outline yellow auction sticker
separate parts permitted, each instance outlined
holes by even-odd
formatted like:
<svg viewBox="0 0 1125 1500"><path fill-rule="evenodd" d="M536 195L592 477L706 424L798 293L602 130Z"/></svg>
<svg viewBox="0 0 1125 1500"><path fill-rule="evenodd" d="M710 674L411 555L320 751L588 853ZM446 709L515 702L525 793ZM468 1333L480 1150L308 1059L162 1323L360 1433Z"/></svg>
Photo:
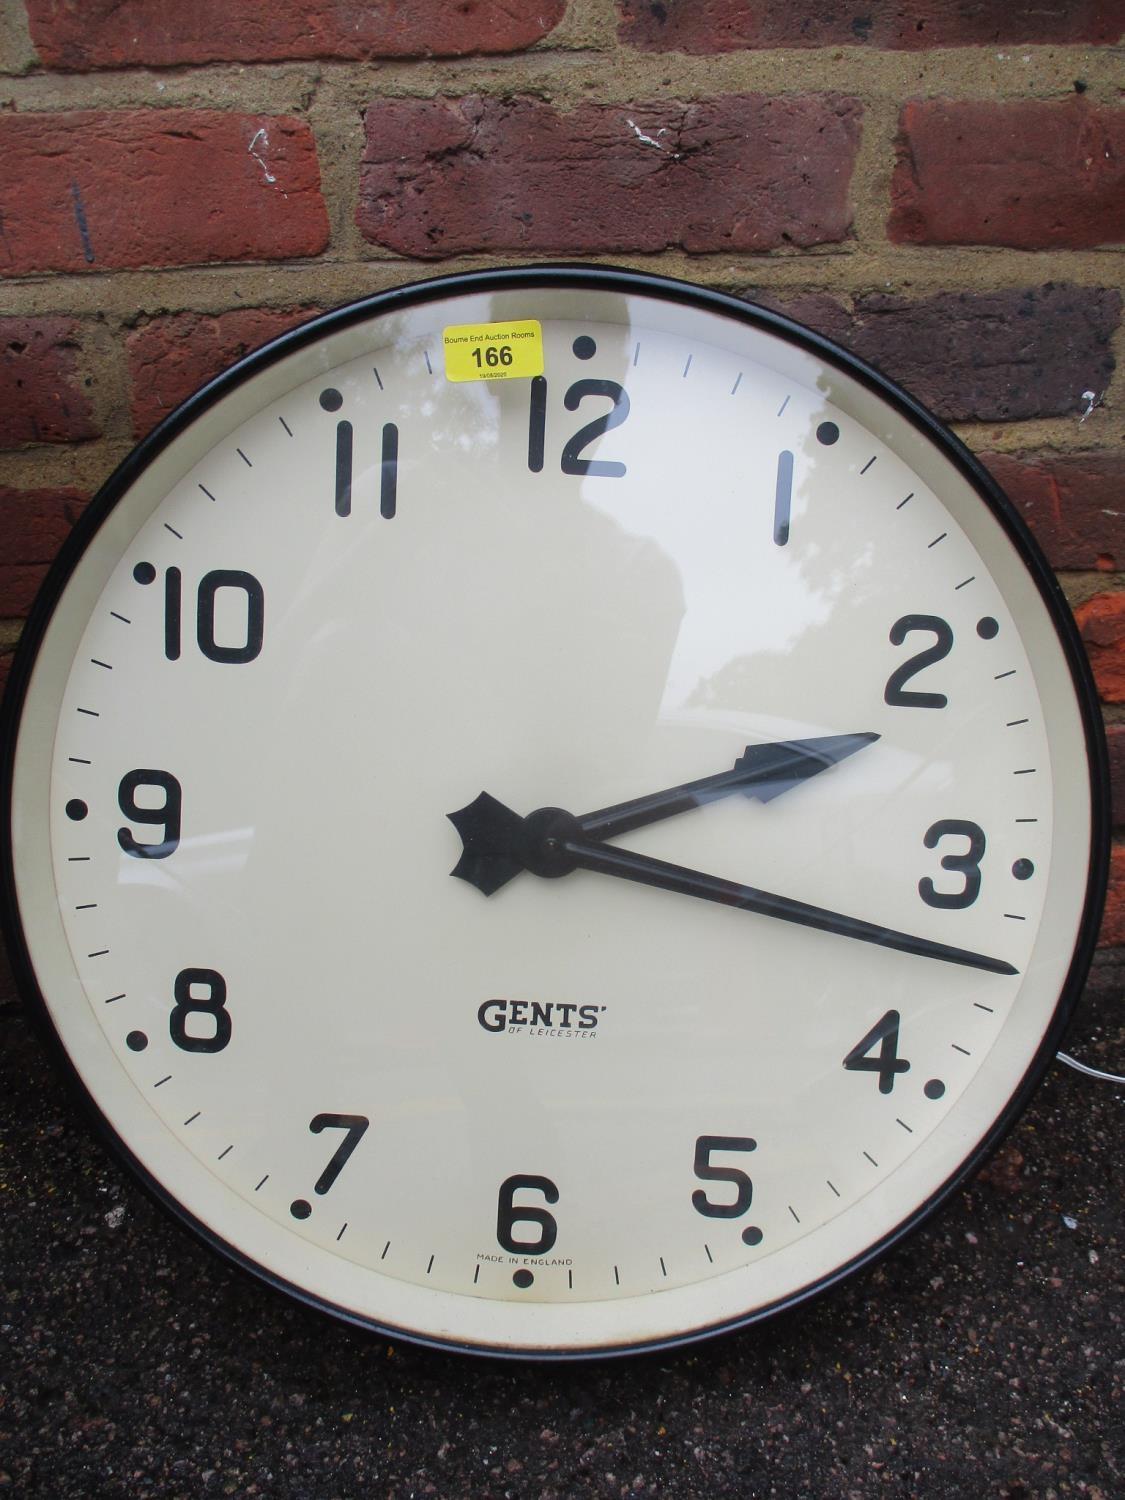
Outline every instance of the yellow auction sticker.
<svg viewBox="0 0 1125 1500"><path fill-rule="evenodd" d="M537 319L499 323L447 326L443 331L446 379L455 382L524 378L541 375L544 368L542 327Z"/></svg>

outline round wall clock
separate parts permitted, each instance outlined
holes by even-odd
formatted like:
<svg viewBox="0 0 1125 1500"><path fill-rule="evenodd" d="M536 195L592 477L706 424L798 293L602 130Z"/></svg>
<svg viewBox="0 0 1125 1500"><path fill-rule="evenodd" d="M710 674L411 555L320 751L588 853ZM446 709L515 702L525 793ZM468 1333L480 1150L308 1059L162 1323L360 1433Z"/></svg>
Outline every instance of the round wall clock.
<svg viewBox="0 0 1125 1500"><path fill-rule="evenodd" d="M753 1321L821 1290L892 1244L950 1193L1010 1126L1057 1044L1090 958L1104 886L1107 820L1103 751L1087 672L1060 592L1017 517L970 455L915 402L851 357L781 317L672 281L602 269L538 268L457 276L385 294L318 319L248 357L185 404L122 465L76 527L29 620L8 696L5 772L12 819L5 906L19 975L119 1152L162 1201L218 1251L300 1298L354 1322L438 1346L556 1359L664 1346Z"/></svg>

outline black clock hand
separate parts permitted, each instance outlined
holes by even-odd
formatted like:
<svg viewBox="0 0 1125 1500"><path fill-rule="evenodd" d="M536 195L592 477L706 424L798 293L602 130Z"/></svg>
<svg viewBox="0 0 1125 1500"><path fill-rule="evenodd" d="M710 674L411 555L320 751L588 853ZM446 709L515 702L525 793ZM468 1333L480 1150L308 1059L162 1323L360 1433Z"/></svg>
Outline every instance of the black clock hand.
<svg viewBox="0 0 1125 1500"><path fill-rule="evenodd" d="M579 816L577 821L583 835L601 841L737 792L767 801L819 773L879 738L876 733L858 733L748 746L730 770Z"/></svg>
<svg viewBox="0 0 1125 1500"><path fill-rule="evenodd" d="M1005 961L898 931L815 906L584 838L578 820L559 808L542 808L523 819L485 792L472 803L449 816L463 839L464 853L452 872L489 896L523 869L545 878L558 878L581 868L704 899L906 952L1011 976L1019 972Z"/></svg>

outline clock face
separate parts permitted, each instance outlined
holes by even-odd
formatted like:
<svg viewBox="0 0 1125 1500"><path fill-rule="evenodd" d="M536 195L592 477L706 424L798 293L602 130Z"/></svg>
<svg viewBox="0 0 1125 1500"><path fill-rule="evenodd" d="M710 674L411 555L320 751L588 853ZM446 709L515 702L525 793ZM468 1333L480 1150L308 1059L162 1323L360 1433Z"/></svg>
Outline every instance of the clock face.
<svg viewBox="0 0 1125 1500"><path fill-rule="evenodd" d="M918 1222L1007 1126L1053 1046L1087 961L1100 895L1105 813L1085 682L1069 627L1025 535L954 441L869 371L780 319L668 283L616 273L541 270L454 278L343 310L243 361L143 445L92 507L34 615L12 689L12 910L19 960L80 1080L135 1168L196 1230L271 1281L354 1320L440 1344L561 1356L671 1342L757 1317L825 1285ZM442 329L520 321L541 325L542 375L446 379Z"/></svg>

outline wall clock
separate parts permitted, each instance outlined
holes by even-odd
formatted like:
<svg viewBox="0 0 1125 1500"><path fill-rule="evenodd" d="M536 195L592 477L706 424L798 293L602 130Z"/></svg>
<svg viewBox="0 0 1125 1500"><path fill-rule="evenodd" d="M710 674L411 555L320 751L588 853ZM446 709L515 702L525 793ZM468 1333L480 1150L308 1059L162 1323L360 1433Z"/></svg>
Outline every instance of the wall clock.
<svg viewBox="0 0 1125 1500"><path fill-rule="evenodd" d="M443 1347L560 1358L668 1345L757 1319L821 1290L903 1236L960 1183L1011 1124L1056 1046L1090 958L1105 878L1107 795L1093 693L1062 596L1015 514L970 455L910 398L821 338L740 301L651 277L600 269L538 268L443 278L340 309L256 352L191 399L123 464L77 526L30 619L7 698L5 768L12 817L5 906L19 976L120 1153L160 1199L214 1247L273 1284L350 1320Z"/></svg>

